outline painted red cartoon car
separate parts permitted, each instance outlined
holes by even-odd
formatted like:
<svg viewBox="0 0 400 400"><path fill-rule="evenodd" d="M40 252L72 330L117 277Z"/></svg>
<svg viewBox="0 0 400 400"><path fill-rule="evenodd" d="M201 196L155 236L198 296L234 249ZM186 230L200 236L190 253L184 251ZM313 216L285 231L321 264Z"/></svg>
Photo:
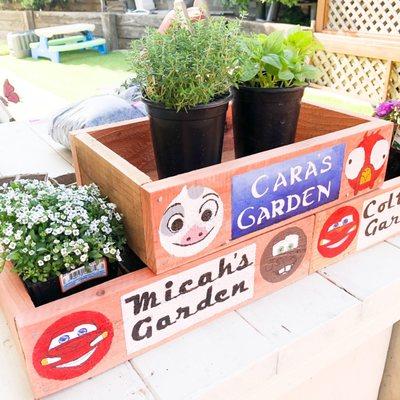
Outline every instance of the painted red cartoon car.
<svg viewBox="0 0 400 400"><path fill-rule="evenodd" d="M113 328L111 322L101 313L91 311L75 312L58 320L47 328L36 343L33 352L33 363L38 374L46 378L60 380L70 379L81 375L87 372L91 369L103 358L110 348L113 336Z"/></svg>
<svg viewBox="0 0 400 400"><path fill-rule="evenodd" d="M319 236L318 245L318 250L321 255L327 258L332 258L337 256L347 249L354 239L357 234L360 219L358 211L353 207L347 205L336 210L327 220L323 226Z"/></svg>

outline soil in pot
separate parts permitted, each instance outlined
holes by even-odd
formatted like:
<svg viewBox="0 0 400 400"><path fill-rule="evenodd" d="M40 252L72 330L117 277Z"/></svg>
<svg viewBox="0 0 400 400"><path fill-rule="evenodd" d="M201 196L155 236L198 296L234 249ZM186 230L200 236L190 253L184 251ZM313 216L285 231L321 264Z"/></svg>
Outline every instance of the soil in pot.
<svg viewBox="0 0 400 400"><path fill-rule="evenodd" d="M233 127L235 147L235 154L236 158L242 157L289 144L294 142L300 110L301 101L304 91L304 87L282 88L275 88L269 89L240 86L239 89L233 88Z"/></svg>
<svg viewBox="0 0 400 400"><path fill-rule="evenodd" d="M118 276L119 270L118 262L110 263L106 259L105 262L99 263L88 272L81 268L76 269L56 277L52 278L45 282L39 282L23 281L34 304L37 307L55 300L68 296L112 279Z"/></svg>
<svg viewBox="0 0 400 400"><path fill-rule="evenodd" d="M144 99L148 111L154 151L159 179L217 164L221 162L226 113L229 101L231 97L229 95L208 104L197 106L186 111L184 110L178 111L166 108L161 104Z"/></svg>

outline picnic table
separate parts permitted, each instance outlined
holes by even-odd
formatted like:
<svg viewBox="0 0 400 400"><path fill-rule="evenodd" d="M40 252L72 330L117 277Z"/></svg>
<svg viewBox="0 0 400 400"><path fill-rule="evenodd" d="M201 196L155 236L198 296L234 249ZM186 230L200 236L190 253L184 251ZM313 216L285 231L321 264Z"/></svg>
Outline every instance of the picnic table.
<svg viewBox="0 0 400 400"><path fill-rule="evenodd" d="M54 62L59 63L60 61L60 53L62 52L92 48L96 50L101 54L106 54L107 52L106 42L104 38L95 37L93 33L95 26L94 24L84 23L65 25L34 29L35 34L39 37L39 42L31 43L30 45L32 56L35 60L40 57L48 58ZM70 35L60 38L53 38L56 36Z"/></svg>

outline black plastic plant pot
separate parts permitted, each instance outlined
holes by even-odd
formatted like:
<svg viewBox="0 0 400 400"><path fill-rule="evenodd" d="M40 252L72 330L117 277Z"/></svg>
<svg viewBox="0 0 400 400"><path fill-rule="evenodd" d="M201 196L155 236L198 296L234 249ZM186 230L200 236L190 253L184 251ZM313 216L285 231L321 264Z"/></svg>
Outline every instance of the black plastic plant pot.
<svg viewBox="0 0 400 400"><path fill-rule="evenodd" d="M92 271L92 274L85 273L82 269L78 268L62 275L52 278L45 282L41 282L23 281L31 298L33 303L37 307L58 299L68 296L105 282L118 276L119 266L117 262L109 263L107 259L107 266L105 270L102 266L98 267L97 271Z"/></svg>
<svg viewBox="0 0 400 400"><path fill-rule="evenodd" d="M269 89L240 86L239 89L233 88L233 127L236 158L242 157L289 144L294 142L302 97L304 92L304 87L282 88L277 88Z"/></svg>
<svg viewBox="0 0 400 400"><path fill-rule="evenodd" d="M220 163L221 160L227 107L231 96L227 96L207 104L197 106L186 111L184 110L178 111L165 108L162 104L143 99L148 111L156 163L159 179L187 172Z"/></svg>
<svg viewBox="0 0 400 400"><path fill-rule="evenodd" d="M121 251L121 255L122 261L119 262L119 266L122 273L128 273L140 270L141 269L146 268L146 264L132 251L128 245L125 245Z"/></svg>

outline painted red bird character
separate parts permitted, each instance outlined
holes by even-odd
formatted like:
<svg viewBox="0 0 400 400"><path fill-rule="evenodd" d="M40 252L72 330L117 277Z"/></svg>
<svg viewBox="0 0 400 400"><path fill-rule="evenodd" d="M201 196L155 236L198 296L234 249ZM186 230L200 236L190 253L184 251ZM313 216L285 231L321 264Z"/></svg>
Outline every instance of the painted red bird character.
<svg viewBox="0 0 400 400"><path fill-rule="evenodd" d="M3 96L0 96L0 101L6 106L8 106L9 102L16 103L20 102L20 98L16 92L15 93L15 88L11 85L8 79L6 79L3 84Z"/></svg>
<svg viewBox="0 0 400 400"><path fill-rule="evenodd" d="M162 22L158 30L161 33L165 33L171 25L174 20L178 19L182 26L187 26L190 30L190 21L196 21L204 19L209 16L208 6L205 0L195 0L193 6L194 7L187 8L183 0L175 0L174 5L174 9L169 12L165 17Z"/></svg>
<svg viewBox="0 0 400 400"><path fill-rule="evenodd" d="M354 150L352 150L347 159L345 169L345 174L350 185L354 190L355 195L360 191L362 191L368 188L373 188L375 183L382 171L388 156L390 146L388 141L377 132L376 131L369 134L367 133L362 140Z"/></svg>

